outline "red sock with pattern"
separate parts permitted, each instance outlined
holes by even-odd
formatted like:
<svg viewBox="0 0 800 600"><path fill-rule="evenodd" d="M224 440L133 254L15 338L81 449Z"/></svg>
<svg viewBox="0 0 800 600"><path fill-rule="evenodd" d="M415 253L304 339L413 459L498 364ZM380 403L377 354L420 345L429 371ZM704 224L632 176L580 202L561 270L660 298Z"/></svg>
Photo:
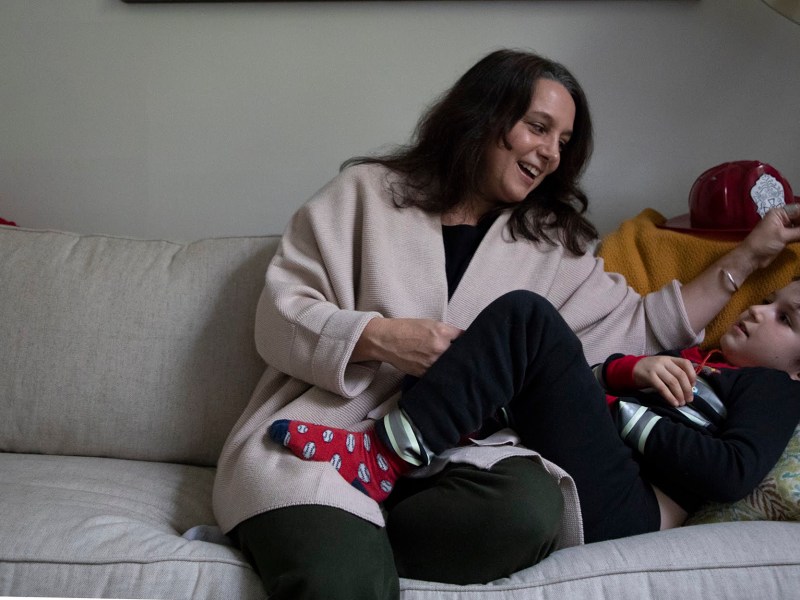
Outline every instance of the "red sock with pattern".
<svg viewBox="0 0 800 600"><path fill-rule="evenodd" d="M305 460L330 462L344 479L379 503L386 499L392 490L397 479L414 466L401 458L386 444L378 436L374 428L363 432L355 432L294 420L279 420L269 426L269 435L272 440L284 446L297 456Z"/></svg>

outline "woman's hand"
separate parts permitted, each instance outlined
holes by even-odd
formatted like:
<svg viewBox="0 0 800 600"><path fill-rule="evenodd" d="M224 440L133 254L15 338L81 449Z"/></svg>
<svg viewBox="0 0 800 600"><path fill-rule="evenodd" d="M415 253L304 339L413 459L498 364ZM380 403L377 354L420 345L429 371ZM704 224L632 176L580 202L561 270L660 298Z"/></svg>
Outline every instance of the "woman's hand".
<svg viewBox="0 0 800 600"><path fill-rule="evenodd" d="M632 374L635 383L639 389L654 388L668 404L674 407L683 406L693 400L692 388L696 379L696 375L690 361L682 358L658 355L644 357L635 364Z"/></svg>
<svg viewBox="0 0 800 600"><path fill-rule="evenodd" d="M717 260L696 277L682 286L681 293L690 323L695 331L700 331L720 312L732 295L753 272L770 264L785 247L788 243L800 241L800 204L794 203L770 210L741 243Z"/></svg>
<svg viewBox="0 0 800 600"><path fill-rule="evenodd" d="M376 360L389 363L401 371L416 377L423 375L427 370L463 331L449 324L429 319L399 318L376 318L369 321L355 347L350 362L361 362L371 360Z"/></svg>
<svg viewBox="0 0 800 600"><path fill-rule="evenodd" d="M800 204L792 203L779 208L771 209L741 243L741 248L747 252L751 260L754 270L768 266L788 243L800 241L800 223Z"/></svg>

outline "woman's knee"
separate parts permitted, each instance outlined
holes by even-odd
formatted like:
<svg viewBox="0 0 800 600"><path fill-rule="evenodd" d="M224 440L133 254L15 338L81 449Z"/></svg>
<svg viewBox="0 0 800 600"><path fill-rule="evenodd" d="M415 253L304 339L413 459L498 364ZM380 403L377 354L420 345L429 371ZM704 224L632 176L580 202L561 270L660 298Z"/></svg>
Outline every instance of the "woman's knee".
<svg viewBox="0 0 800 600"><path fill-rule="evenodd" d="M518 538L519 548L528 549L521 552L522 561L534 564L547 556L555 546L561 526L564 509L563 495L556 481L539 462L527 457L515 457L500 461L492 470L503 478L499 480L497 495L523 499L519 502L505 503L507 515L500 514L496 522L491 525L501 536L508 539Z"/></svg>
<svg viewBox="0 0 800 600"><path fill-rule="evenodd" d="M399 574L405 577L460 584L483 583L504 577L541 561L553 551L559 534L563 512L563 498L557 484L538 463L529 458L513 457L499 462L488 470L465 465L452 465L427 488L408 497L391 510L388 522L388 531L395 553Z"/></svg>

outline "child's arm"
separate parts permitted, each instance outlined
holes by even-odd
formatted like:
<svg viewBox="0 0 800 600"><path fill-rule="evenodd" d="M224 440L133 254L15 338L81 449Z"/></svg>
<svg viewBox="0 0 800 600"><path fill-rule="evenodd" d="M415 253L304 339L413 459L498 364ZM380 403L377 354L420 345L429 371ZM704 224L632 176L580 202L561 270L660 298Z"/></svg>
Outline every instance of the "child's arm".
<svg viewBox="0 0 800 600"><path fill-rule="evenodd" d="M644 357L633 366L633 378L639 389L654 388L668 404L675 407L682 406L693 400L693 388L696 378L696 374L690 361L684 358L662 355Z"/></svg>
<svg viewBox="0 0 800 600"><path fill-rule="evenodd" d="M661 418L648 437L642 463L655 478L651 482L677 501L684 495L696 495L697 499L731 503L750 493L766 475L779 459L791 438L800 417L800 383L792 380L783 372L765 368L745 368L724 371L718 375L719 389L728 409L727 419L722 420L716 435L708 435L668 418Z"/></svg>
<svg viewBox="0 0 800 600"><path fill-rule="evenodd" d="M690 361L682 358L666 355L644 356L629 356L616 354L610 357L605 363L594 370L599 381L606 391L623 395L627 391L652 388L670 405L676 407L685 405L693 399L692 388L696 379L696 375Z"/></svg>

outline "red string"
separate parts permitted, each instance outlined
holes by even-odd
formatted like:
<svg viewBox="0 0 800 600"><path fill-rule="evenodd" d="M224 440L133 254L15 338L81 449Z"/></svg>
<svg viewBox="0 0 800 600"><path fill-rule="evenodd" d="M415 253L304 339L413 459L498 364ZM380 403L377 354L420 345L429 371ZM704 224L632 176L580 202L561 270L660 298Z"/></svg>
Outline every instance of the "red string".
<svg viewBox="0 0 800 600"><path fill-rule="evenodd" d="M702 370L707 364L713 355L718 354L721 356L722 361L724 361L724 357L720 349L713 349L708 351L700 363L695 365L694 369L696 374L699 374Z"/></svg>

